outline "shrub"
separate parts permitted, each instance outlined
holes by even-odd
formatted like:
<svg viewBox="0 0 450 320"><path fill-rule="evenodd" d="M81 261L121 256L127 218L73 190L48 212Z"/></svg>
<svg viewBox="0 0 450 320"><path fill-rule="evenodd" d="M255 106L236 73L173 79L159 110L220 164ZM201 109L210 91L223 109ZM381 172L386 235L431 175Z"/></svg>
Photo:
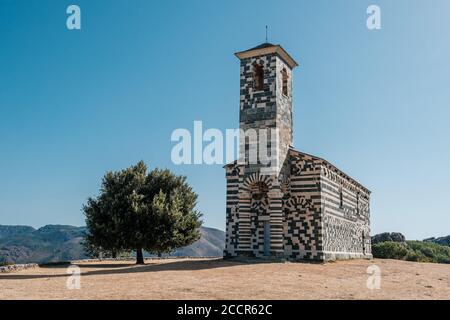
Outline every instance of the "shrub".
<svg viewBox="0 0 450 320"><path fill-rule="evenodd" d="M423 262L446 263L450 263L450 247L440 245L435 243L419 241L407 241L403 243L398 242L387 241L373 244L372 249L373 256L376 258L387 259L393 259L410 261Z"/></svg>
<svg viewBox="0 0 450 320"><path fill-rule="evenodd" d="M417 253L422 255L426 259L430 262L441 263L450 263L450 247L434 243L429 242L417 241L407 241L408 246Z"/></svg>
<svg viewBox="0 0 450 320"><path fill-rule="evenodd" d="M406 244L397 242L388 241L384 242L377 243L372 246L372 252L373 256L377 258L388 259L397 259L404 260L407 255L408 255L409 251Z"/></svg>

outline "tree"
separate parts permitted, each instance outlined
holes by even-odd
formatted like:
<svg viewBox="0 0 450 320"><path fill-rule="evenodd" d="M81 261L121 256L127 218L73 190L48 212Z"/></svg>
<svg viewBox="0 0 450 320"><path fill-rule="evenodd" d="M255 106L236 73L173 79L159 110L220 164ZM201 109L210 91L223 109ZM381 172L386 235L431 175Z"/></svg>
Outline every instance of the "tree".
<svg viewBox="0 0 450 320"><path fill-rule="evenodd" d="M84 236L84 240L82 242L84 249L91 257L109 257L116 258L120 245L116 233L115 226L112 219L112 215L109 214L105 207L106 201L104 194L96 199L92 198L88 199L87 203L83 208L86 218L87 230Z"/></svg>
<svg viewBox="0 0 450 320"><path fill-rule="evenodd" d="M143 250L158 254L171 251L177 248L188 245L198 240L200 236L199 229L201 225L201 214L194 209L197 201L197 196L187 182L185 176L176 176L168 170L155 169L148 174L146 165L142 161L127 169L115 172L108 172L103 178L99 196L95 198L89 198L83 209L86 216L87 232L85 239L85 247L92 252L96 250L109 252L136 251L136 262L140 264L144 263Z"/></svg>

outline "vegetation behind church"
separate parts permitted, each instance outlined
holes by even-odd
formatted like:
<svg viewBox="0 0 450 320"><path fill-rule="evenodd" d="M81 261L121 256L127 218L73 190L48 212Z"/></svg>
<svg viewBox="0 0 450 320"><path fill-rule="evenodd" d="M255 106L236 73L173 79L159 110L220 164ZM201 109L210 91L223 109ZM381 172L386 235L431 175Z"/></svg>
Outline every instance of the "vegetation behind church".
<svg viewBox="0 0 450 320"><path fill-rule="evenodd" d="M372 253L375 258L392 259L421 262L446 263L450 263L450 241L450 236L439 238L430 238L423 241L407 241L403 235L399 233L382 233L372 237Z"/></svg>

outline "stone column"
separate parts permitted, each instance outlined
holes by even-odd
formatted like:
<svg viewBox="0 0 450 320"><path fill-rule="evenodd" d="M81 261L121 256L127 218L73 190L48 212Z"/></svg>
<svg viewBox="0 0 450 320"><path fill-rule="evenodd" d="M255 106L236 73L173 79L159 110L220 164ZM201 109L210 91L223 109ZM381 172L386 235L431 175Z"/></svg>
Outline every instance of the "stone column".
<svg viewBox="0 0 450 320"><path fill-rule="evenodd" d="M239 201L238 224L238 232L237 236L238 242L238 253L241 255L246 255L251 256L251 221L250 216L251 194L246 191L240 190L239 195Z"/></svg>

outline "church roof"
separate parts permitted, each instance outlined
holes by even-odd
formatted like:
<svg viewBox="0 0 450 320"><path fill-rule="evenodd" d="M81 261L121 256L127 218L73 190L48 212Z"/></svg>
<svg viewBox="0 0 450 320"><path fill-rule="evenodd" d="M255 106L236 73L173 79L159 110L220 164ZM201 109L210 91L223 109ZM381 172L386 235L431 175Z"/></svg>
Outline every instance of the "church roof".
<svg viewBox="0 0 450 320"><path fill-rule="evenodd" d="M291 69L295 68L298 64L282 47L281 45L275 45L271 43L266 42L247 50L234 53L239 59L243 59L258 56L270 54L275 53L289 65Z"/></svg>
<svg viewBox="0 0 450 320"><path fill-rule="evenodd" d="M271 47L275 47L277 46L268 42L264 42L266 43L263 43L257 46L247 50L245 51L248 51L260 49Z"/></svg>
<svg viewBox="0 0 450 320"><path fill-rule="evenodd" d="M292 148L289 151L291 155L305 155L310 157L314 159L315 160L322 162L321 163L345 178L357 185L364 190L369 194L372 192L360 183L345 173L334 165L328 161L320 157L315 156L310 154L298 151ZM237 164L237 160L225 165L224 168L226 168Z"/></svg>
<svg viewBox="0 0 450 320"><path fill-rule="evenodd" d="M303 152L298 151L292 148L289 150L291 154L296 154L305 155L322 162L322 164L326 166L345 178L357 185L368 193L370 194L372 192L360 183L347 174L325 159Z"/></svg>

